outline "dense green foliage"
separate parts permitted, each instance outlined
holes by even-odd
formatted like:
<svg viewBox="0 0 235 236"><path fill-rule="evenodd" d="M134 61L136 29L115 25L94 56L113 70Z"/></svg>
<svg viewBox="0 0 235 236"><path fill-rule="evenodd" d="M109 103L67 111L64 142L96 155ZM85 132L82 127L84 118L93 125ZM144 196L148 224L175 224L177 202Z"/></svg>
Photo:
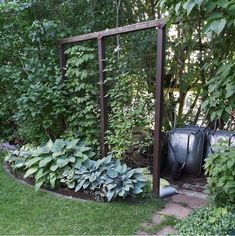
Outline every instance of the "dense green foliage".
<svg viewBox="0 0 235 236"><path fill-rule="evenodd" d="M80 168L83 162L95 155L91 150L91 148L86 146L84 143L78 140L65 141L60 139L56 139L54 143L51 140L46 144L34 149L23 150L21 151L16 151L8 155L5 160L9 162L12 166L14 170L24 168L25 172L24 178L29 176L33 176L35 183L35 188L38 189L43 185L49 187L53 189L59 184L60 176L67 168Z"/></svg>
<svg viewBox="0 0 235 236"><path fill-rule="evenodd" d="M5 140L14 138L18 138L24 141L38 144L45 141L49 138L53 140L60 138L81 138L98 152L99 136L99 110L97 50L97 46L93 41L72 47L66 46L66 53L67 60L66 69L67 81L61 81L58 56L58 40L62 38L153 19L161 17L167 20L166 68L165 89L164 130L172 128L174 121L174 108L176 111L178 124L187 123L196 123L201 120L202 115L206 117L205 123L220 118L221 129L229 118L229 114L235 106L234 93L235 86L234 77L234 47L235 5L234 1L225 0L205 1L184 0L180 1L164 0L157 1L129 0L80 1L72 0L23 0L7 0L0 3L0 112L0 138ZM155 64L156 36L154 31L144 31L126 35L114 37L106 42L107 49L106 53L108 101L109 125L106 141L117 157L121 157L133 149L138 152L144 152L151 146L152 138L154 103L154 82L156 71ZM188 111L183 110L186 104ZM186 97L191 93L191 98Z"/></svg>
<svg viewBox="0 0 235 236"><path fill-rule="evenodd" d="M120 160L113 159L111 155L99 160L91 160L95 155L95 153L81 141L74 139L70 141L60 139L56 139L54 143L51 139L47 143L36 148L22 148L21 150L10 153L5 159L10 165L14 171L18 170L24 174L24 178L31 177L35 182L35 188L38 189L43 186L53 189L60 186L72 189L75 191L85 191L96 196L99 199L104 199L110 201L118 197L122 197L123 199L128 196L132 196L143 192L143 188L147 180L144 177L140 169L131 169L125 164L121 164Z"/></svg>
<svg viewBox="0 0 235 236"><path fill-rule="evenodd" d="M235 205L235 171L234 173L235 167L235 147L228 146L228 143L222 143L215 147L215 152L207 158L204 166L206 171L205 172L207 176L207 187L209 191L211 196L212 196L216 203L224 205Z"/></svg>
<svg viewBox="0 0 235 236"><path fill-rule="evenodd" d="M63 235L83 235L87 234L92 235L111 235L115 234L122 235L133 235L138 229L141 223L150 218L153 213L162 207L162 203L158 200L149 198L137 203L129 203L124 201L120 202L113 202L109 204L100 202L82 201L78 201L61 198L40 191L36 192L33 188L28 187L18 183L4 172L0 164L0 232L4 235L16 235L31 234L46 235L50 234Z"/></svg>
<svg viewBox="0 0 235 236"><path fill-rule="evenodd" d="M89 190L98 197L105 198L109 201L117 197L125 198L127 196L135 195L143 192L142 188L144 187L146 180L139 169L132 169L127 167L126 164L121 164L120 160L113 160L111 154L105 158L95 161L86 161L79 170L75 170L75 174L74 178L76 183L75 191L84 190Z"/></svg>
<svg viewBox="0 0 235 236"><path fill-rule="evenodd" d="M235 227L235 215L231 212L228 209L219 207L208 206L197 210L193 212L184 220L180 222L175 226L179 235L186 235L184 236L193 235L228 235Z"/></svg>

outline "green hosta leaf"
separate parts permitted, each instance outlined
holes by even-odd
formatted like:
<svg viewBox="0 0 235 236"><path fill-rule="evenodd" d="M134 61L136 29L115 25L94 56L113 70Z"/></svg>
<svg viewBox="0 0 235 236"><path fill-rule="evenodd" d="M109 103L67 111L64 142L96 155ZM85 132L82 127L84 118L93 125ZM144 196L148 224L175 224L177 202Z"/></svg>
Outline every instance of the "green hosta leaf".
<svg viewBox="0 0 235 236"><path fill-rule="evenodd" d="M50 170L54 172L55 171L57 170L59 166L57 164L53 164L50 166Z"/></svg>
<svg viewBox="0 0 235 236"><path fill-rule="evenodd" d="M136 187L133 189L133 194L138 194L144 191L140 188Z"/></svg>
<svg viewBox="0 0 235 236"><path fill-rule="evenodd" d="M65 157L59 157L57 160L56 164L57 164L59 168L65 167L69 162L69 158Z"/></svg>
<svg viewBox="0 0 235 236"><path fill-rule="evenodd" d="M53 190L55 188L56 176L51 176L50 179L50 183Z"/></svg>
<svg viewBox="0 0 235 236"><path fill-rule="evenodd" d="M43 158L39 163L39 167L42 168L40 167L45 167L47 164L51 162L51 160L52 160L54 159L50 156Z"/></svg>
<svg viewBox="0 0 235 236"><path fill-rule="evenodd" d="M108 192L109 190L110 192L110 190L115 188L117 185L113 183L111 183L107 185Z"/></svg>
<svg viewBox="0 0 235 236"><path fill-rule="evenodd" d="M55 151L57 152L53 152L52 156L54 157L58 157L64 155L66 153L63 151Z"/></svg>
<svg viewBox="0 0 235 236"><path fill-rule="evenodd" d="M107 172L108 176L112 178L116 178L118 176L118 172L117 171L113 169L109 169Z"/></svg>
<svg viewBox="0 0 235 236"><path fill-rule="evenodd" d="M43 169L40 169L35 176L36 183L37 182L39 182L37 181L45 175L45 174Z"/></svg>
<svg viewBox="0 0 235 236"><path fill-rule="evenodd" d="M41 179L40 180L36 182L35 187L36 190L38 190L43 184L45 180L43 179L45 178Z"/></svg>
<svg viewBox="0 0 235 236"><path fill-rule="evenodd" d="M80 150L81 152L85 152L90 150L92 148L88 147L81 147Z"/></svg>
<svg viewBox="0 0 235 236"><path fill-rule="evenodd" d="M128 169L126 164L124 164L123 166L122 164L122 169L121 173L125 173L127 170Z"/></svg>
<svg viewBox="0 0 235 236"><path fill-rule="evenodd" d="M76 158L72 156L72 157L69 158L69 162L70 162L74 163L76 160Z"/></svg>
<svg viewBox="0 0 235 236"><path fill-rule="evenodd" d="M37 172L38 168L39 167L30 167L32 168L28 169L24 176L24 178L26 178L31 175Z"/></svg>
<svg viewBox="0 0 235 236"><path fill-rule="evenodd" d="M126 173L126 177L129 178L133 176L133 174L137 173L136 172L136 169L132 169L130 170Z"/></svg>
<svg viewBox="0 0 235 236"><path fill-rule="evenodd" d="M112 159L112 155L108 155L108 156L104 158L104 164L109 164L110 163Z"/></svg>
<svg viewBox="0 0 235 236"><path fill-rule="evenodd" d="M142 182L146 182L147 181L145 177L144 178L143 174L139 173L135 173L137 174L134 174L135 179L138 181Z"/></svg>
<svg viewBox="0 0 235 236"><path fill-rule="evenodd" d="M41 147L38 149L39 155L44 154L48 154L51 150L48 146L45 146Z"/></svg>
<svg viewBox="0 0 235 236"><path fill-rule="evenodd" d="M89 151L87 153L86 151L86 155L89 157L87 158L91 158L95 156L95 152Z"/></svg>
<svg viewBox="0 0 235 236"><path fill-rule="evenodd" d="M79 159L77 159L74 166L75 168L79 169L81 166L82 161Z"/></svg>
<svg viewBox="0 0 235 236"><path fill-rule="evenodd" d="M124 189L123 189L118 193L118 197L119 196L123 197L125 194L126 193Z"/></svg>
<svg viewBox="0 0 235 236"><path fill-rule="evenodd" d="M79 191L82 187L84 182L86 181L82 182L84 181L82 181L80 182L76 185L75 192Z"/></svg>
<svg viewBox="0 0 235 236"><path fill-rule="evenodd" d="M67 184L68 188L73 189L75 186L75 181L74 181L72 182L71 182Z"/></svg>
<svg viewBox="0 0 235 236"><path fill-rule="evenodd" d="M66 144L66 149L76 149L77 148L77 144L79 141L79 139L75 139L71 141L67 141Z"/></svg>
<svg viewBox="0 0 235 236"><path fill-rule="evenodd" d="M83 189L86 189L90 184L90 182L89 181L85 181L83 185Z"/></svg>
<svg viewBox="0 0 235 236"><path fill-rule="evenodd" d="M14 169L19 169L25 166L25 161L23 160L16 160L15 162Z"/></svg>
<svg viewBox="0 0 235 236"><path fill-rule="evenodd" d="M108 201L111 201L114 196L115 196L115 192L113 191L109 191L106 196Z"/></svg>
<svg viewBox="0 0 235 236"><path fill-rule="evenodd" d="M82 158L83 157L83 153L79 150L81 149L76 149L76 150L73 155L77 157L81 157Z"/></svg>
<svg viewBox="0 0 235 236"><path fill-rule="evenodd" d="M35 157L35 158L29 160L24 164L28 167L29 167L33 165L37 162L41 160L43 158L39 157Z"/></svg>
<svg viewBox="0 0 235 236"><path fill-rule="evenodd" d="M137 182L136 184L135 182L135 187L140 188L144 187L146 184L146 182Z"/></svg>
<svg viewBox="0 0 235 236"><path fill-rule="evenodd" d="M65 146L65 142L63 141L64 140L59 139L55 140L55 141L53 145L51 150L53 151L51 152L61 152L61 151Z"/></svg>
<svg viewBox="0 0 235 236"><path fill-rule="evenodd" d="M89 178L90 183L91 182L95 181L97 177L95 175L91 175Z"/></svg>

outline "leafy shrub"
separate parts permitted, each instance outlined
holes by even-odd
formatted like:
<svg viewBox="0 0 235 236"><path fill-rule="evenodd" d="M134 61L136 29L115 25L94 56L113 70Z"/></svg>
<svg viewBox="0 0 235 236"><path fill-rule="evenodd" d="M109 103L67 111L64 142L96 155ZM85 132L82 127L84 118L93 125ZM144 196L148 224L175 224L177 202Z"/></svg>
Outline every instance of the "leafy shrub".
<svg viewBox="0 0 235 236"><path fill-rule="evenodd" d="M97 148L99 141L99 129L98 131L99 123L99 99L98 80L96 72L95 54L94 49L80 45L76 45L66 50L67 59L66 70L66 78L67 78L64 82L64 95L66 98L66 103L64 103L66 110L65 118L67 123L67 128L64 133L63 137L68 138L80 138L86 142L86 143L94 148Z"/></svg>
<svg viewBox="0 0 235 236"><path fill-rule="evenodd" d="M229 204L234 204L235 202L235 147L230 147L224 142L219 144L215 148L215 152L208 157L204 166L206 171L205 173L208 175L207 182L208 182L207 187L214 200L218 203Z"/></svg>
<svg viewBox="0 0 235 236"><path fill-rule="evenodd" d="M211 206L207 206L207 207L202 208L195 211L190 214L187 219L179 222L176 226L177 232L178 230L179 235L214 235L227 235L231 230L235 228L235 215L230 212L225 208L219 207L219 208Z"/></svg>
<svg viewBox="0 0 235 236"><path fill-rule="evenodd" d="M148 93L146 81L143 80L143 76L132 75L132 76L127 73L124 73L119 76L114 77L107 79L109 83L113 84L111 88L108 92L107 96L110 101L110 105L111 111L109 115L109 128L106 132L107 138L107 143L114 154L116 158L122 158L125 153L129 151L133 152L134 148L138 153L151 146L153 141L152 138L150 125L152 121L150 114L154 107L152 94ZM138 83L141 88L141 96L139 92L139 88L136 87ZM128 93L126 92L128 89Z"/></svg>
<svg viewBox="0 0 235 236"><path fill-rule="evenodd" d="M66 141L58 139L53 143L51 140L46 144L35 149L23 150L18 153L18 158L13 156L10 160L8 156L7 160L14 164L14 168L20 168L25 167L26 172L24 177L33 176L36 182L35 187L37 189L44 185L51 187L52 189L55 188L56 184L59 184L59 176L68 168L80 168L82 163L86 160L94 156L94 154L91 150L91 148L86 146L83 142L75 139L70 141Z"/></svg>
<svg viewBox="0 0 235 236"><path fill-rule="evenodd" d="M144 187L146 180L141 173L139 169L132 169L128 168L125 164L121 164L120 160L114 160L111 155L110 155L102 159L96 161L88 160L82 164L81 168L75 170L73 179L71 173L72 175L71 168L68 172L67 170L62 174L63 178L61 180L65 183L69 183L68 187L73 188L75 187L75 191L83 190L88 191L93 194L101 198L105 198L109 201L119 196L125 198L125 197L143 192L142 188Z"/></svg>

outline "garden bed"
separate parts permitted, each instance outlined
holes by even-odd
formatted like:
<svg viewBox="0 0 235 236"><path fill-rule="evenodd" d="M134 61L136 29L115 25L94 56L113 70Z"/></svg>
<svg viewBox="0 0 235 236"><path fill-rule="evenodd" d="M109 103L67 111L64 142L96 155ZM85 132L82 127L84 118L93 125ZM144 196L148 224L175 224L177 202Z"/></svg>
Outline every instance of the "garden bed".
<svg viewBox="0 0 235 236"><path fill-rule="evenodd" d="M76 199L89 200L97 201L98 200L95 196L88 193L85 193L80 191L76 192L67 188L62 188L60 187L52 191L51 189L43 187L41 187L40 190L41 190L52 193L57 194L61 196L76 198ZM34 179L29 177L25 178L23 176L25 175L19 171L13 171L13 170L10 165L6 162L4 162L3 166L5 171L13 177L17 179L17 180L33 187L34 187L35 183Z"/></svg>

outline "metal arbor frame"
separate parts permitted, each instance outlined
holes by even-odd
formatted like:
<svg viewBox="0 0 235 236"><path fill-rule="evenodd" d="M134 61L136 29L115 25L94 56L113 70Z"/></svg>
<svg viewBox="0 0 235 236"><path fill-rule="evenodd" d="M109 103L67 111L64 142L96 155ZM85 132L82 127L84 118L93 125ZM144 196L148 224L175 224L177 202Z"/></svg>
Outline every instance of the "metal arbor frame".
<svg viewBox="0 0 235 236"><path fill-rule="evenodd" d="M107 129L108 121L106 98L105 77L106 79L105 68L105 38L108 37L126 33L148 29L153 28L157 28L157 37L156 41L157 45L157 60L156 64L157 70L156 74L155 105L155 113L154 142L153 165L153 193L159 198L160 180L160 171L161 149L161 140L162 120L163 98L163 84L164 70L165 48L164 41L165 43L165 34L166 22L162 19L134 24L106 30L63 39L60 42L60 65L62 76L62 80L66 79L65 78L65 70L66 64L64 52L65 50L64 46L70 44L96 39L98 44L99 77L100 108L101 139L100 144L101 153L103 158L107 153L107 147L105 143L105 133Z"/></svg>

